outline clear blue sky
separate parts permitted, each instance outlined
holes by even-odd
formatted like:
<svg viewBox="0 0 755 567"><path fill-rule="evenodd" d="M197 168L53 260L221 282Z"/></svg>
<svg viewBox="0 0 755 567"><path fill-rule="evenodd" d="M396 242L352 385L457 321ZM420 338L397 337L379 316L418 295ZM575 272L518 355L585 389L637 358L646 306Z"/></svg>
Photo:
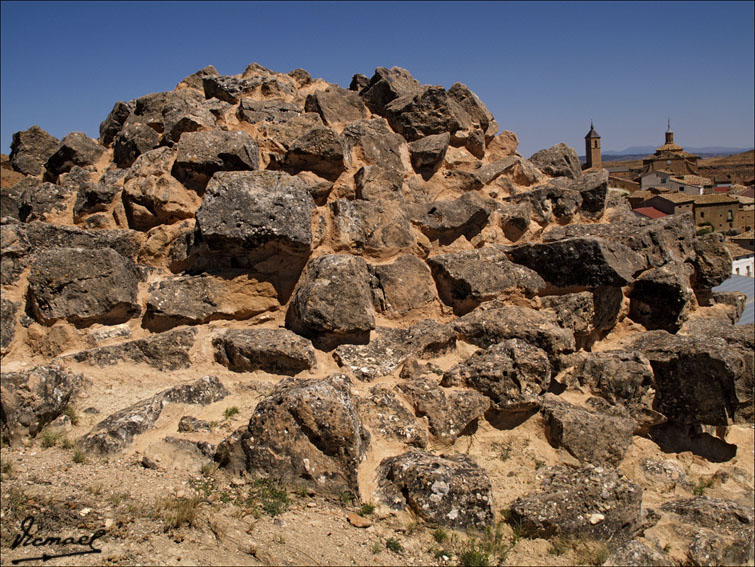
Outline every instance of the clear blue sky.
<svg viewBox="0 0 755 567"><path fill-rule="evenodd" d="M449 87L457 81L467 84L486 103L502 128L517 132L523 156L562 141L584 152L583 138L593 118L605 149L620 150L633 145L661 145L668 116L678 143L684 146L754 146L754 2L348 2L2 2L1 48L1 151L8 154L12 133L36 124L59 138L78 129L96 138L99 125L117 100L129 100L153 92L171 90L185 76L211 63L223 74L237 74L254 61L281 73L302 67L316 77L347 87L355 72L371 76L377 66L402 66L421 82Z"/></svg>

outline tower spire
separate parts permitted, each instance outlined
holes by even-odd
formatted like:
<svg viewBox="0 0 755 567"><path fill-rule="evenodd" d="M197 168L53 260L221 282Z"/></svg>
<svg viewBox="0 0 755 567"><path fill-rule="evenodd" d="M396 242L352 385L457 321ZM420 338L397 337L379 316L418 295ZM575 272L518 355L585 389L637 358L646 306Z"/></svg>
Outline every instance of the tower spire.
<svg viewBox="0 0 755 567"><path fill-rule="evenodd" d="M667 132L671 132L670 123L670 118L668 118L667 121Z"/></svg>

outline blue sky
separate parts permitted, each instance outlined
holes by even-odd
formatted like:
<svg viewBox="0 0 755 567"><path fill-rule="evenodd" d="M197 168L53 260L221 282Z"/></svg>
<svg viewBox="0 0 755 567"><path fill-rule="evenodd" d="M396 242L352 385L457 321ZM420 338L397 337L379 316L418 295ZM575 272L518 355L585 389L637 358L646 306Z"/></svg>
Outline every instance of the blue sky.
<svg viewBox="0 0 755 567"><path fill-rule="evenodd" d="M223 74L236 74L255 61L280 73L302 67L316 77L347 87L355 72L371 76L377 66L406 67L420 82L450 87L456 81L467 84L486 103L502 128L518 133L523 156L562 141L584 152L583 138L593 119L604 149L620 150L633 145L661 145L668 116L678 143L684 146L754 146L755 117L754 2L135 2L1 2L1 151L8 154L12 133L36 124L59 138L78 129L96 138L99 125L117 100L128 100L153 92L171 90L185 76L211 63Z"/></svg>

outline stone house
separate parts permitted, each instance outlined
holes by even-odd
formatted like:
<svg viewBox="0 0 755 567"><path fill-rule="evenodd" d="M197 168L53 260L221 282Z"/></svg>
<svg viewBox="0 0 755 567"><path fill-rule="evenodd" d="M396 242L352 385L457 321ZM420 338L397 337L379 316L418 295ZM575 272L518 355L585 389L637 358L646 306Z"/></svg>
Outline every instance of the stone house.
<svg viewBox="0 0 755 567"><path fill-rule="evenodd" d="M734 229L734 218L736 213L739 208L739 203L737 199L727 195L710 194L708 195L700 195L693 198L693 204L695 223L698 226L709 223L712 225L715 231L723 232Z"/></svg>

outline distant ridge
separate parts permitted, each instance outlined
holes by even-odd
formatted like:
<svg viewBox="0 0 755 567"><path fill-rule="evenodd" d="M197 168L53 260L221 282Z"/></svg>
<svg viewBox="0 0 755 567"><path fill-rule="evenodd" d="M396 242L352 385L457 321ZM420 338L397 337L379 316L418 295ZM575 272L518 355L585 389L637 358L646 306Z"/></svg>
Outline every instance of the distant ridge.
<svg viewBox="0 0 755 567"><path fill-rule="evenodd" d="M744 152L754 148L751 147L741 148L716 146L706 147L685 147L685 150L692 153L725 154L732 154ZM658 146L632 146L620 151L612 150L606 150L602 151L602 155L646 155L654 153Z"/></svg>

